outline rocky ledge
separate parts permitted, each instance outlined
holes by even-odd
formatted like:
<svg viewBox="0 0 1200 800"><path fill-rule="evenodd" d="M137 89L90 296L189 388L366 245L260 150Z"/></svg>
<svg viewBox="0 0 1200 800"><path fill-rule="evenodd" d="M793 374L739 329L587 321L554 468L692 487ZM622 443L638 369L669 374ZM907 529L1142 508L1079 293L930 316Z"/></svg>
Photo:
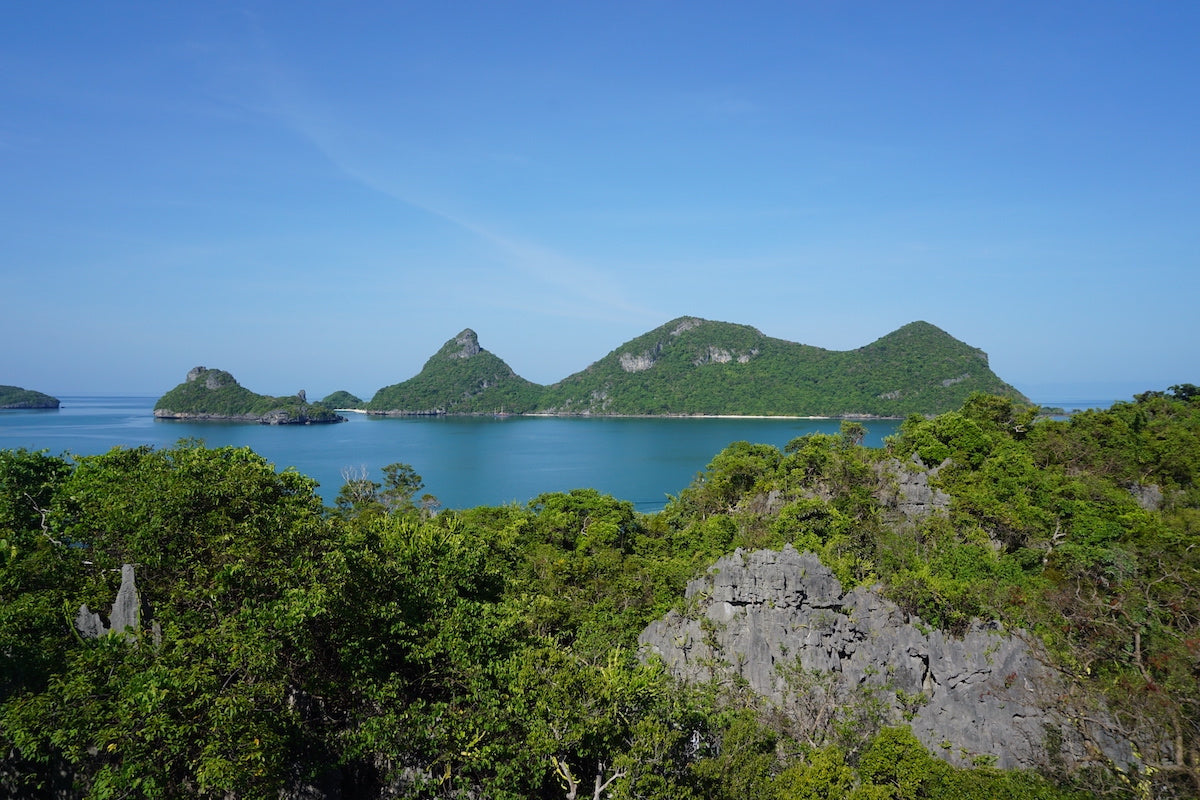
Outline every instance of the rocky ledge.
<svg viewBox="0 0 1200 800"><path fill-rule="evenodd" d="M1100 754L1125 767L1135 761L1130 745L1107 736L1104 709L1083 709L1065 688L1048 655L1018 631L1007 631L995 622L975 622L961 639L935 630L866 586L845 593L835 575L811 553L800 553L789 546L781 551L737 552L718 561L706 575L688 584L684 613L674 611L649 626L638 638L645 657L661 657L671 672L686 680L743 683L802 729L815 732L856 715L878 714L885 723L908 724L929 751L956 765L992 763L1001 768L1036 768L1056 764L1078 769Z"/></svg>
<svg viewBox="0 0 1200 800"><path fill-rule="evenodd" d="M302 411L295 411L281 408L262 414L227 414L196 412L179 412L166 409L154 409L154 416L159 419L189 421L244 422L271 425L291 425L324 424L347 421L344 416L339 415L331 419L324 413L311 417Z"/></svg>

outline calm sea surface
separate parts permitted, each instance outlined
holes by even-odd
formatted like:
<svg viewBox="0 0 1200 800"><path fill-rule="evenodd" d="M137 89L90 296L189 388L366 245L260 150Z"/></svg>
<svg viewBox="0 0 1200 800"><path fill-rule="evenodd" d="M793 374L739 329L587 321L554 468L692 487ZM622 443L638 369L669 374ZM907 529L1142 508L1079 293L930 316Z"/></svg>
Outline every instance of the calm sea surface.
<svg viewBox="0 0 1200 800"><path fill-rule="evenodd" d="M838 420L578 418L380 418L348 413L349 422L333 425L294 426L166 421L153 419L153 397L63 397L61 409L45 411L0 410L0 449L21 448L82 455L99 454L115 446L151 445L166 448L185 438L202 439L207 446L249 446L282 469L291 466L319 481L321 497L331 504L343 482L343 470L365 468L373 480L381 480L380 467L393 462L410 463L423 478L426 488L448 508L524 503L540 493L590 487L631 502L641 511L658 511L669 496L677 494L729 443L741 440L783 447L791 439L812 432L838 433ZM867 421L867 446L877 446L898 427L898 420Z"/></svg>

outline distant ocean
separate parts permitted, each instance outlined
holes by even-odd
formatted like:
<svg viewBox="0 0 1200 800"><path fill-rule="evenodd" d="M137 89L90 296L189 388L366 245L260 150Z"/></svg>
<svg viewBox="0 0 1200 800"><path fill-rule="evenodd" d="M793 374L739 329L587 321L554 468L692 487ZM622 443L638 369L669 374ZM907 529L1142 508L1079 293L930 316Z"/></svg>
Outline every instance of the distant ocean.
<svg viewBox="0 0 1200 800"><path fill-rule="evenodd" d="M22 448L83 455L98 454L116 446L170 447L181 439L198 438L210 446L249 446L281 468L292 467L320 482L319 494L332 505L347 472L365 469L373 480L381 480L380 468L392 462L407 462L424 478L425 488L447 508L524 503L541 493L591 487L632 503L641 511L661 510L670 495L677 495L729 443L740 440L782 447L792 439L812 432L838 433L839 420L763 419L476 417L432 418L383 418L347 413L348 422L333 425L289 426L156 420L152 413L154 397L63 397L60 410L0 411L0 449ZM900 425L896 420L866 421L866 445L877 446Z"/></svg>
<svg viewBox="0 0 1200 800"><path fill-rule="evenodd" d="M1036 404L1043 408L1060 408L1066 411L1097 409L1108 409L1119 400L1114 399L1073 399L1065 400L1053 399L1043 400L1035 398L1029 398ZM1133 397L1121 399L1129 402Z"/></svg>

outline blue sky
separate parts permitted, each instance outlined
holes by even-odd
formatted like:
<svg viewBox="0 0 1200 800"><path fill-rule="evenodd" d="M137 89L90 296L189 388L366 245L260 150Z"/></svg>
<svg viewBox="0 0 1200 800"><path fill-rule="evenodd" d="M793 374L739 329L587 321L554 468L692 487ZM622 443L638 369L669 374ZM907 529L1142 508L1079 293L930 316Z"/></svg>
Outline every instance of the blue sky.
<svg viewBox="0 0 1200 800"><path fill-rule="evenodd" d="M838 350L859 347L920 318L989 353L993 370L1036 400L1107 399L1200 379L1196 308L1200 290L1200 5L1183 2L560 2L239 3L24 3L7 6L0 32L0 382L54 393L162 394L197 364L227 369L251 390L271 394L349 390L361 396L412 376L441 344L467 326L526 379L550 384L596 360L623 342L681 315L749 324L771 336Z"/></svg>

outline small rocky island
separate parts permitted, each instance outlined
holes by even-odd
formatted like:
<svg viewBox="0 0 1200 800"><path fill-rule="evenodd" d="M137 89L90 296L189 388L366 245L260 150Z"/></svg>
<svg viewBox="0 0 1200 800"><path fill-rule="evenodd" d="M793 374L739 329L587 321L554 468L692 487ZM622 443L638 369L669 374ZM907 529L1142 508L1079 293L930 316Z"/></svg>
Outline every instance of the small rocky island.
<svg viewBox="0 0 1200 800"><path fill-rule="evenodd" d="M14 386L0 385L0 409L58 409L61 402L56 398L43 393Z"/></svg>
<svg viewBox="0 0 1200 800"><path fill-rule="evenodd" d="M154 416L160 419L253 422L273 425L296 424L316 424L344 422L345 418L322 403L308 403L303 389L293 396L276 397L258 394L243 387L226 371L198 366L187 372L186 380L162 396L155 405Z"/></svg>

